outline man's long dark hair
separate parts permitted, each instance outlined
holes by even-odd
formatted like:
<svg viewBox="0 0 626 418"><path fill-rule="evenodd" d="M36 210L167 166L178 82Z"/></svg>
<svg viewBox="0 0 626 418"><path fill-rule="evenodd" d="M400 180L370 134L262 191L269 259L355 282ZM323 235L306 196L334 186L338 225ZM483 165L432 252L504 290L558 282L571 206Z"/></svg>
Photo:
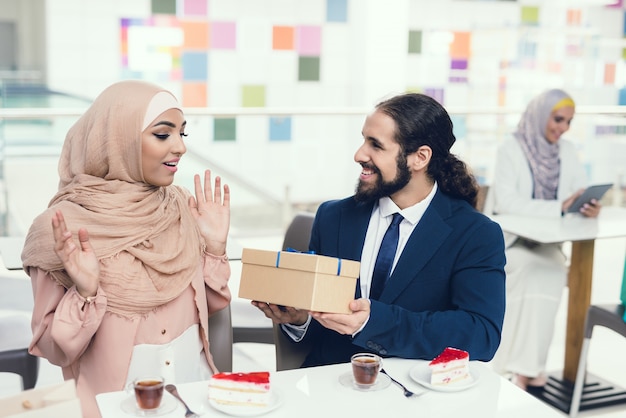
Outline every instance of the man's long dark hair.
<svg viewBox="0 0 626 418"><path fill-rule="evenodd" d="M445 193L453 197L465 200L475 208L479 188L476 179L469 171L465 163L452 154L450 150L456 139L453 133L453 124L446 110L434 99L426 95L415 93L407 93L390 98L378 104L376 109L390 116L395 122L397 126L395 136L405 156L417 151L420 146L427 145L432 149L432 156L427 168L427 175L438 183L438 187Z"/></svg>

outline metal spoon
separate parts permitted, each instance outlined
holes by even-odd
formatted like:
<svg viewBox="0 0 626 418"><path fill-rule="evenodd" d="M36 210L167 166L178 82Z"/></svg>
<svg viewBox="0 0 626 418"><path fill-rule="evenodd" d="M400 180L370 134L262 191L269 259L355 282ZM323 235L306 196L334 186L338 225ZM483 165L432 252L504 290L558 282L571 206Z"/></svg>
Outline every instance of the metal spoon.
<svg viewBox="0 0 626 418"><path fill-rule="evenodd" d="M165 389L175 397L183 404L186 409L185 416L187 418L199 418L200 416L191 410L179 394L175 385L171 384L166 384Z"/></svg>
<svg viewBox="0 0 626 418"><path fill-rule="evenodd" d="M404 392L404 396L408 398L410 397L422 395L423 393L424 392L416 393L409 390L401 383L396 380L387 373L384 369L380 369L380 372L388 376L392 382L393 382L401 388Z"/></svg>

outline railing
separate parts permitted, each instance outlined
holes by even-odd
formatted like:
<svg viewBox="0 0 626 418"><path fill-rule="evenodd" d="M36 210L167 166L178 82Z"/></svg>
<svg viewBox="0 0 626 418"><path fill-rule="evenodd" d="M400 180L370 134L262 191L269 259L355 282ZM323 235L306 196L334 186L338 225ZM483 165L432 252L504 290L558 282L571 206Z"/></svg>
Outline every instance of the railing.
<svg viewBox="0 0 626 418"><path fill-rule="evenodd" d="M42 83L44 78L41 71L31 70L0 70L0 84L7 83L17 84L15 83L25 84Z"/></svg>
<svg viewBox="0 0 626 418"><path fill-rule="evenodd" d="M314 108L248 108L212 108L190 107L184 109L187 116L225 117L248 116L316 116L339 115L365 115L371 111L371 107L365 108L326 107ZM62 116L79 117L86 110L83 108L0 108L0 119L8 120L29 119L51 119ZM520 108L485 107L464 107L448 106L447 110L450 115L520 115L524 109ZM575 115L601 115L626 116L626 106L577 106Z"/></svg>

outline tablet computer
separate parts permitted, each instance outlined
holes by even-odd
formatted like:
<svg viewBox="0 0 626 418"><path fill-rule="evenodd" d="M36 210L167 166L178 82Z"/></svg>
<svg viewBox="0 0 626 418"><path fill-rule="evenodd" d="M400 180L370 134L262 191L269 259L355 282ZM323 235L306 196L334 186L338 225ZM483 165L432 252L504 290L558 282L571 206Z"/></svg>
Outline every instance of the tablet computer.
<svg viewBox="0 0 626 418"><path fill-rule="evenodd" d="M605 184L589 186L572 204L568 209L568 213L574 213L579 212L580 209L584 204L589 202L593 199L600 200L603 196L613 185L612 183L610 184Z"/></svg>

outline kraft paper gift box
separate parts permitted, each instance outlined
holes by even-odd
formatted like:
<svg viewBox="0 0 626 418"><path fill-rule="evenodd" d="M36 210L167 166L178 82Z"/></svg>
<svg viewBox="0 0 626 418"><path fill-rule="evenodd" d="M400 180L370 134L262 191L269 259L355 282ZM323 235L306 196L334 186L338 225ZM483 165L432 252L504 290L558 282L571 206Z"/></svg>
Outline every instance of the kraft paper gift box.
<svg viewBox="0 0 626 418"><path fill-rule="evenodd" d="M354 299L357 279L360 271L360 262L299 252L259 250L244 248L242 255L242 271L238 297L314 311L337 313L351 313L348 303Z"/></svg>
<svg viewBox="0 0 626 418"><path fill-rule="evenodd" d="M55 385L27 390L8 398L0 399L0 417L5 418L51 418L55 417L72 418L82 418L81 405L76 393L75 380L67 380L62 383Z"/></svg>

